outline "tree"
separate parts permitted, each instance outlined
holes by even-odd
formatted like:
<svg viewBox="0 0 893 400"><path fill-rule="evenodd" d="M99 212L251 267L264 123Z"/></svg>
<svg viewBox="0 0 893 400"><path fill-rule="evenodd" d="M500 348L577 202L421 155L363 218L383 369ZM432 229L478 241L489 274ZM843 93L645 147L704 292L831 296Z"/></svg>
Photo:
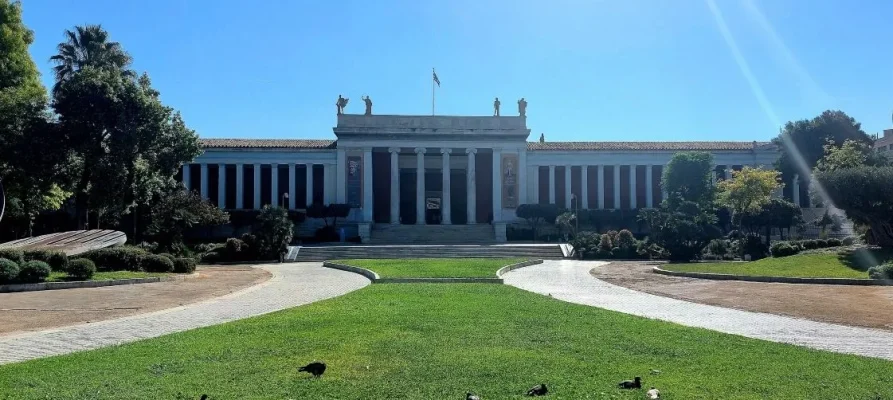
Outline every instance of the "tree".
<svg viewBox="0 0 893 400"><path fill-rule="evenodd" d="M665 201L671 209L681 202L694 202L705 211L712 209L715 198L716 190L711 178L713 159L711 154L704 152L681 152L674 155L664 170L661 183L662 187L667 191L668 197Z"/></svg>
<svg viewBox="0 0 893 400"><path fill-rule="evenodd" d="M855 223L870 227L866 239L870 243L889 248L893 246L893 166L878 167L860 166L860 167L818 172L816 178L824 188L834 205L845 212L847 218Z"/></svg>
<svg viewBox="0 0 893 400"><path fill-rule="evenodd" d="M847 140L840 146L836 146L834 142L829 140L824 147L824 155L818 162L816 166L816 171L831 171L848 168L852 168L864 165L873 166L881 166L888 165L889 161L884 154L875 150L871 144L851 140Z"/></svg>
<svg viewBox="0 0 893 400"><path fill-rule="evenodd" d="M695 202L683 202L678 204L677 208L671 210L664 206L659 209L649 209L641 211L638 218L650 228L649 241L658 245L668 252L670 261L689 261L698 256L711 240L721 236L720 230L714 225L715 217L712 213L703 211Z"/></svg>
<svg viewBox="0 0 893 400"><path fill-rule="evenodd" d="M527 220L533 232L533 237L535 241L537 238L537 231L540 224L545 223L554 223L559 214L559 210L557 206L553 204L520 204L516 210L517 217Z"/></svg>
<svg viewBox="0 0 893 400"><path fill-rule="evenodd" d="M222 225L229 221L228 214L202 198L196 193L177 189L163 196L161 201L152 208L152 221L148 229L149 233L155 236L161 250L166 251L178 252L182 246L184 233L187 229L197 226L205 226Z"/></svg>
<svg viewBox="0 0 893 400"><path fill-rule="evenodd" d="M257 250L259 255L264 258L279 258L287 252L287 248L293 237L293 231L294 225L289 218L287 210L281 207L273 207L266 204L258 215L258 224L257 228L254 232L259 247Z"/></svg>
<svg viewBox="0 0 893 400"><path fill-rule="evenodd" d="M842 228L842 222L839 216L830 214L827 209L822 216L813 221L813 225L820 228L820 237L827 237L827 229L830 225L832 232L839 232Z"/></svg>
<svg viewBox="0 0 893 400"><path fill-rule="evenodd" d="M809 184L810 174L825 154L825 145L831 142L836 146L850 140L865 145L872 146L872 140L861 128L861 124L844 112L828 110L811 120L790 121L786 123L780 134L773 141L781 150L781 155L776 166L781 173L783 180L787 182L793 179L794 174L798 174L805 184Z"/></svg>
<svg viewBox="0 0 893 400"><path fill-rule="evenodd" d="M764 205L768 204L774 192L783 185L779 182L779 172L772 170L765 170L758 168L745 167L740 171L732 171L732 178L719 182L719 199L721 204L729 208L733 214L733 221L743 213L758 213Z"/></svg>
<svg viewBox="0 0 893 400"><path fill-rule="evenodd" d="M134 76L132 71L127 70L133 60L124 50L120 43L109 41L109 34L99 25L87 25L85 26L76 26L74 30L65 30L66 41L61 43L57 47L58 53L49 59L56 64L54 71L56 78L56 88L61 83L66 81L83 68L88 67L96 69L107 69L119 71L125 71L126 75Z"/></svg>
<svg viewBox="0 0 893 400"><path fill-rule="evenodd" d="M555 224L562 230L567 231L572 238L577 236L576 228L576 223L577 221L575 212L567 211L557 216L555 220Z"/></svg>

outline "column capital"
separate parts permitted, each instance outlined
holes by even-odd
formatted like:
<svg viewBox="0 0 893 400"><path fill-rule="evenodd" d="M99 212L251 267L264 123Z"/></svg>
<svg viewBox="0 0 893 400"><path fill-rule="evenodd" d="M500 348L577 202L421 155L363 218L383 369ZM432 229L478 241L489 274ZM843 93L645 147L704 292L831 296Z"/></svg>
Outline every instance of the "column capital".
<svg viewBox="0 0 893 400"><path fill-rule="evenodd" d="M400 147L390 147L389 149L388 147L388 152L391 153L399 153L401 149Z"/></svg>
<svg viewBox="0 0 893 400"><path fill-rule="evenodd" d="M441 148L440 150L441 154L451 154L452 152L452 148Z"/></svg>
<svg viewBox="0 0 893 400"><path fill-rule="evenodd" d="M288 164L289 168L294 168L296 164L295 162L289 162Z"/></svg>
<svg viewBox="0 0 893 400"><path fill-rule="evenodd" d="M414 149L414 152L418 154L425 154L427 150L426 148L422 147L418 147Z"/></svg>
<svg viewBox="0 0 893 400"><path fill-rule="evenodd" d="M466 154L476 154L478 150L477 148L467 148L465 151Z"/></svg>
<svg viewBox="0 0 893 400"><path fill-rule="evenodd" d="M364 147L360 149L364 152L372 152L373 148L374 147Z"/></svg>

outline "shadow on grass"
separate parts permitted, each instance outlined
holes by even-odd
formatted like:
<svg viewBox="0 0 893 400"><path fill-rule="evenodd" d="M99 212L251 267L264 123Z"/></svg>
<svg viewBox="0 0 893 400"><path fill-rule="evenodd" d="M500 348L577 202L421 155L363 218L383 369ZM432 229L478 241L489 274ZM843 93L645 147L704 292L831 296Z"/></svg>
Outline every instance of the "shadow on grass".
<svg viewBox="0 0 893 400"><path fill-rule="evenodd" d="M893 249L869 248L861 247L863 248L849 249L843 250L838 253L838 259L842 265L857 271L865 272L870 268L888 261L893 261Z"/></svg>

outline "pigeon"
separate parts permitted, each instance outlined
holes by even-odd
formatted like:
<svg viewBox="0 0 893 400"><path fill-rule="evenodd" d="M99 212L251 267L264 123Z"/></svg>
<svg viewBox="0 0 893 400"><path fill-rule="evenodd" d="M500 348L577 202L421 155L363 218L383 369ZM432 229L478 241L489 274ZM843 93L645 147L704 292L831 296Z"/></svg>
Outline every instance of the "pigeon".
<svg viewBox="0 0 893 400"><path fill-rule="evenodd" d="M297 369L300 372L307 372L311 373L315 377L320 377L325 371L327 367L325 363L321 362L313 362Z"/></svg>
<svg viewBox="0 0 893 400"><path fill-rule="evenodd" d="M660 394L659 390L654 387L651 387L649 391L646 392L646 396L647 395L649 399L660 399Z"/></svg>
<svg viewBox="0 0 893 400"><path fill-rule="evenodd" d="M466 395L466 400L481 400L481 398L471 392L467 392Z"/></svg>
<svg viewBox="0 0 893 400"><path fill-rule="evenodd" d="M628 380L623 381L618 384L619 388L624 389L637 389L641 388L641 378L637 376L632 381Z"/></svg>
<svg viewBox="0 0 893 400"><path fill-rule="evenodd" d="M547 394L548 392L547 386L543 383L544 384L540 384L533 387L527 391L527 396L543 396Z"/></svg>

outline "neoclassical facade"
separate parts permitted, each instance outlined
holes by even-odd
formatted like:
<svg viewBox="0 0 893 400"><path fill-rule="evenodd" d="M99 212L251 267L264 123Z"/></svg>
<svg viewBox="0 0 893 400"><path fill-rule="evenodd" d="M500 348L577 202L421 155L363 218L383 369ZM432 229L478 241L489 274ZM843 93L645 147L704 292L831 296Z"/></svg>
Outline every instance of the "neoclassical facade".
<svg viewBox="0 0 893 400"><path fill-rule="evenodd" d="M553 203L569 208L635 209L653 207L663 199L660 182L663 167L676 152L695 150L713 153L718 180L745 166L771 166L778 156L776 147L765 142L572 142L528 141L530 131L523 116L426 116L338 114L334 140L272 139L202 139L204 153L181 171L182 183L224 209L258 209L267 203L300 210L313 203L348 203L354 207L348 222L355 224L362 239L370 238L375 224L430 225L492 224L496 241L505 240L505 225L516 221L515 208L524 203ZM786 196L799 203L803 190L792 182Z"/></svg>

